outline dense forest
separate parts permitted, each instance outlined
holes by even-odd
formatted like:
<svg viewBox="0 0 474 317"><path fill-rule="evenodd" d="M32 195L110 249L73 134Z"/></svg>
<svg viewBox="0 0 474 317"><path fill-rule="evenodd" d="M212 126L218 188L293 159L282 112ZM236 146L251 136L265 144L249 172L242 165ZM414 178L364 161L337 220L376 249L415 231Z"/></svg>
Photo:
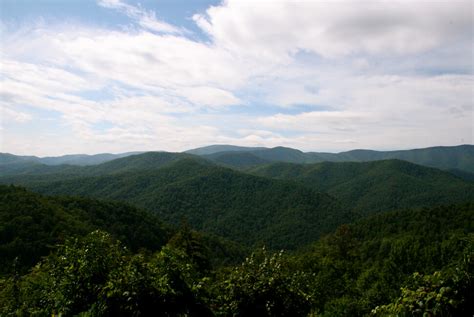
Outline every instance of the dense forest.
<svg viewBox="0 0 474 317"><path fill-rule="evenodd" d="M474 310L474 183L470 179L451 172L398 160L383 160L368 162L328 162L299 164L259 158L254 153L266 149L238 149L215 154L204 151L201 157L190 153L147 153L123 157L89 166L12 162L10 157L1 167L0 186L0 316L76 316L368 316L471 316Z"/></svg>

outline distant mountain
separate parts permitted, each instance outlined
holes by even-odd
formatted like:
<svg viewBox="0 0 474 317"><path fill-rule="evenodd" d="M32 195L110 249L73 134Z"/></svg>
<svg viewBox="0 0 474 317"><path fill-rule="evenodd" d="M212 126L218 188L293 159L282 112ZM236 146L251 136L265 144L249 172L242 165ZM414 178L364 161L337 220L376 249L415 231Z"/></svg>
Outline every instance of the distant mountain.
<svg viewBox="0 0 474 317"><path fill-rule="evenodd" d="M12 154L6 153L0 153L0 164L13 164L31 162L38 162L40 158L33 156L17 156Z"/></svg>
<svg viewBox="0 0 474 317"><path fill-rule="evenodd" d="M449 169L448 172L462 179L467 181L474 182L474 173L470 173L462 170L456 169Z"/></svg>
<svg viewBox="0 0 474 317"><path fill-rule="evenodd" d="M176 161L187 158L193 158L202 162L206 161L205 160L190 154L182 153L160 152L147 152L142 154L132 155L123 158L117 159L101 164L84 168L84 173L88 175L98 176L99 175L114 173L120 173L141 170L148 170L148 171L161 168Z"/></svg>
<svg viewBox="0 0 474 317"><path fill-rule="evenodd" d="M252 151L251 153L267 161L273 161L271 162L277 161L281 162L302 163L308 163L313 162L313 158L309 155L299 150L294 149L285 147L276 147L269 149L264 149Z"/></svg>
<svg viewBox="0 0 474 317"><path fill-rule="evenodd" d="M70 177L66 175L50 175L46 178L40 175L36 177L26 176L0 180L5 183L13 182L25 185L41 193L55 195L75 195L124 201L155 212L161 219L177 224L185 217L195 229L223 236L232 240L251 246L261 242L275 248L293 248L316 240L321 234L335 229L339 224L351 221L351 215L332 197L289 181L275 180L249 175L218 166L198 157L181 153L145 153L94 166L98 170L109 173L97 176ZM116 173L109 169L112 165L117 168ZM156 163L155 168L149 164ZM142 169L134 168L141 165ZM147 165L142 162L152 162Z"/></svg>
<svg viewBox="0 0 474 317"><path fill-rule="evenodd" d="M103 163L89 166L65 165L47 165L39 163L34 163L30 162L22 163L0 164L0 175L3 176L15 175L17 177L23 175L26 177L31 177L45 175L54 175L51 177L58 177L97 176L112 173L116 173L127 172L135 170L152 169L156 169L181 158L191 157L192 155L184 153L154 152L148 152L141 154L129 155ZM193 156L198 160L205 161L203 159Z"/></svg>
<svg viewBox="0 0 474 317"><path fill-rule="evenodd" d="M203 155L203 157L221 165L237 168L247 168L261 165L272 162L261 158L250 152L218 152L211 154L207 155Z"/></svg>
<svg viewBox="0 0 474 317"><path fill-rule="evenodd" d="M189 150L185 151L185 153L193 154L198 155L207 155L216 153L221 152L242 152L258 150L267 149L264 147L246 147L230 145L209 145L211 146L207 146Z"/></svg>
<svg viewBox="0 0 474 317"><path fill-rule="evenodd" d="M19 156L7 153L0 153L0 166L8 164L27 164L31 165L35 164L54 165L77 165L81 166L94 165L120 158L129 156L131 155L143 153L144 152L128 152L126 153L114 154L106 153L91 155L82 154L72 155L67 155L55 157L47 157L25 156Z"/></svg>
<svg viewBox="0 0 474 317"><path fill-rule="evenodd" d="M420 149L397 151L352 150L347 152L333 153L304 152L294 149L282 147L268 148L244 148L245 150L239 151L237 146L231 151L222 150L222 153L226 153L225 162L228 166L239 167L245 166L250 154L263 160L261 164L268 162L312 163L322 162L326 161L333 162L361 162L394 159L398 159L408 161L417 164L446 170L450 170L454 169L470 173L474 173L474 145L462 145L458 146L434 147ZM195 150L195 154L204 155L212 160L219 161L219 152L220 146L212 147L212 156L207 153L201 154L199 149ZM240 162L240 156L244 160L244 164ZM244 151L247 156L241 156Z"/></svg>
<svg viewBox="0 0 474 317"><path fill-rule="evenodd" d="M22 184L42 193L56 195L75 195L124 201L155 212L163 219L178 224L184 216L195 229L220 235L251 246L261 241L276 248L292 248L318 238L322 233L335 228L338 224L349 222L354 218L394 209L474 201L474 184L449 173L399 160L388 160L369 162L327 162L311 164L282 163L278 162L254 167L248 170L251 175L219 166L204 157L183 153L150 152L119 159L93 166L83 167L74 166L73 173L65 166L47 167L56 168L61 172L39 175L19 175L0 178L1 183ZM252 152L236 152L242 160L250 164L262 162ZM210 158L223 160L230 152L226 154L212 154ZM275 152L285 155L290 151L284 148L276 148Z"/></svg>
<svg viewBox="0 0 474 317"><path fill-rule="evenodd" d="M355 150L338 154L339 157L334 160L355 161L371 161L387 159L399 159L422 165L444 169L456 169L474 173L474 145L460 145L458 146L443 146L409 150L397 151L390 151L384 152L380 151L360 150Z"/></svg>
<svg viewBox="0 0 474 317"><path fill-rule="evenodd" d="M80 154L76 155L68 155L56 157L46 157L40 158L40 163L47 165L59 165L63 164L84 166L91 165L95 165L127 156L139 154L144 152L125 152L127 153L114 154L106 153L91 155Z"/></svg>
<svg viewBox="0 0 474 317"><path fill-rule="evenodd" d="M319 191L326 192L340 200L362 215L366 215L374 212L394 209L452 203L468 201L474 201L474 184L449 173L436 169L422 166L399 160L385 160L370 162L327 162L312 164L275 163L254 168L248 172L256 175L278 179L293 180Z"/></svg>
<svg viewBox="0 0 474 317"><path fill-rule="evenodd" d="M407 161L417 164L447 170L474 173L474 145L444 146L410 150L394 151L355 150L339 153L307 152L285 147L266 148L262 147L245 147L229 145L213 145L190 150L183 152L189 155L198 155L222 165L241 169L265 164L271 162L314 163L327 161L332 162L361 162L391 159L398 159ZM45 172L49 173L53 170L36 165L47 165L51 166L62 165L85 166L95 165L121 158L143 153L145 152L130 152L120 154L74 155L68 155L56 157L47 157L41 158L33 156L18 156L6 153L0 153L0 175L27 174L31 173L40 174Z"/></svg>

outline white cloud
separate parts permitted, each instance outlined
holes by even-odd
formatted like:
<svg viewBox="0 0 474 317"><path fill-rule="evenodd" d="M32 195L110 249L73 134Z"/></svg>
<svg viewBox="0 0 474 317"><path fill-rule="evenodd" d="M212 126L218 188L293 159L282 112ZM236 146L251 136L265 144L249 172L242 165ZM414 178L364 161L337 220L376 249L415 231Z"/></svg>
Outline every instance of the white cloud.
<svg viewBox="0 0 474 317"><path fill-rule="evenodd" d="M9 108L2 102L0 104L2 107L0 110L0 125L3 125L8 122L14 121L20 123L24 123L28 122L32 120L32 116L30 114L22 112L17 111Z"/></svg>
<svg viewBox="0 0 474 317"><path fill-rule="evenodd" d="M170 24L163 21L158 20L154 12L150 12L143 9L139 6L130 5L122 1L118 0L99 0L98 3L101 6L108 8L115 9L125 14L129 17L133 19L142 27L151 31L163 33L182 33L182 30Z"/></svg>
<svg viewBox="0 0 474 317"><path fill-rule="evenodd" d="M155 13L119 0L101 0L99 5L125 13L138 27L113 30L74 24L51 24L46 21L15 30L2 29L0 63L0 95L4 117L18 124L38 120L37 115L28 113L28 109L59 115L49 129L31 134L30 138L49 145L38 148L24 136L2 130L5 150L16 152L21 141L23 153L99 152L155 149L178 150L214 143L268 146L284 145L309 150L341 150L357 147L374 148L426 146L440 144L473 143L473 110L472 7L468 1L435 2L427 1L366 1L354 3L350 1L226 1L192 18L210 37L206 42L189 38L186 30L158 19Z"/></svg>
<svg viewBox="0 0 474 317"><path fill-rule="evenodd" d="M440 2L426 1L378 1L374 0L364 1L274 1L228 0L221 5L208 8L206 14L195 15L194 19L202 29L210 35L217 44L232 50L246 50L256 55L280 59L300 51L310 51L326 57L337 57L343 55L360 53L379 54L410 54L428 50L451 41L471 41L473 20L471 2L467 0L444 1Z"/></svg>
<svg viewBox="0 0 474 317"><path fill-rule="evenodd" d="M223 106L238 105L241 101L231 93L227 91L220 89L212 87L188 87L178 90L182 95L186 96L191 103L204 106L208 106L213 108Z"/></svg>

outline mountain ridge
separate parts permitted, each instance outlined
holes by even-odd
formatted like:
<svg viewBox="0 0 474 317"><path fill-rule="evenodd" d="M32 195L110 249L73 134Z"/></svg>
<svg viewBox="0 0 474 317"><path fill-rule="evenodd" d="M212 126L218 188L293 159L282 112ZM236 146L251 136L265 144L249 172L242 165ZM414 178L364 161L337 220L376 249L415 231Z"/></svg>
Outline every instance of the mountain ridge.
<svg viewBox="0 0 474 317"><path fill-rule="evenodd" d="M271 162L287 162L308 164L326 161L339 162L351 161L356 162L375 161L389 159L401 159L417 164L441 169L465 172L474 174L474 145L464 144L453 146L439 146L407 150L381 151L358 149L338 153L318 152L305 152L295 149L281 146L272 148L260 147L246 147L230 145L212 145L176 153L200 156L225 166L241 169L265 164ZM81 166L92 166L102 164L117 159L145 153L157 153L150 150L150 152L129 152L120 154L68 155L57 157L48 157L40 158L33 156L18 156L7 153L0 153L0 175L15 174L24 171L28 173L33 170L42 169L41 164L48 166L60 166L64 165ZM174 153L172 152L156 152L160 153ZM467 179L472 177L466 174Z"/></svg>

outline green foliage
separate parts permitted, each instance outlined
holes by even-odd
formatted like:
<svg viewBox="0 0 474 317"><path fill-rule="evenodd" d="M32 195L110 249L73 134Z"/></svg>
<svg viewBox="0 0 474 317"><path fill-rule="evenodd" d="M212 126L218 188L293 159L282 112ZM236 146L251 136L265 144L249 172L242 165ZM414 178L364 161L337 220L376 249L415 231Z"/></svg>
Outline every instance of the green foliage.
<svg viewBox="0 0 474 317"><path fill-rule="evenodd" d="M38 315L57 314L67 315L88 314L94 316L113 315L128 316L151 315L159 311L165 316L187 315L205 316L211 314L199 298L200 286L195 269L186 255L181 251L165 247L159 252L149 258L141 254L131 255L128 250L106 233L96 231L81 239L70 239L53 255L49 256L30 273L19 280L14 277L5 282L0 298L8 299L1 306L0 314Z"/></svg>
<svg viewBox="0 0 474 317"><path fill-rule="evenodd" d="M204 156L206 158L211 160L216 163L221 165L239 169L244 169L261 165L265 164L270 162L255 155L251 153L245 152L220 152Z"/></svg>
<svg viewBox="0 0 474 317"><path fill-rule="evenodd" d="M170 235L169 231L157 217L149 213L121 203L99 201L81 198L70 198L66 197L50 198L35 194L18 187L0 186L0 275L12 270L13 259L18 258L18 270L22 271L32 266L43 256L48 254L52 249L54 245L64 241L65 237L76 236L82 236L96 229L105 229L134 251L144 247L152 251L157 250L167 242Z"/></svg>
<svg viewBox="0 0 474 317"><path fill-rule="evenodd" d="M470 173L474 172L474 145L459 145L461 146L441 147L433 147L421 149L398 151L386 151L354 150L346 152L336 153L322 153L314 152L304 153L295 149L281 147L271 148L240 148L220 146L213 146L192 151L193 154L203 155L216 161L221 161L221 155L225 155L224 159L226 163L237 167L241 166L243 162L249 161L250 155L264 161L300 163L335 162L359 162L376 161L392 159L403 160L417 164L446 170L455 169ZM239 156L244 153L247 154L239 161Z"/></svg>
<svg viewBox="0 0 474 317"><path fill-rule="evenodd" d="M187 222L183 221L182 225L176 234L172 237L168 243L170 247L180 250L186 254L192 262L192 263L198 267L198 271L204 272L208 272L211 268L210 255L210 251L207 247L203 242L202 236L197 232L192 230Z"/></svg>
<svg viewBox="0 0 474 317"><path fill-rule="evenodd" d="M70 238L53 253L45 258L29 273L22 276L15 268L12 274L0 280L0 315L48 315L52 313L69 315L82 314L95 316L112 315L127 316L152 315L159 311L165 316L206 316L211 314L226 316L304 316L308 314L320 316L360 316L369 314L372 310L379 315L407 315L427 313L444 316L462 316L473 309L470 299L473 295L472 275L474 263L472 236L474 229L474 205L463 205L394 212L378 215L352 225L343 225L304 252L286 256L281 253L272 253L263 249L252 254L240 265L215 269L208 260L211 255L203 237L184 224L166 246L153 254L149 252L134 253L106 233L97 230L83 238Z"/></svg>
<svg viewBox="0 0 474 317"><path fill-rule="evenodd" d="M447 269L443 272L437 271L432 274L424 275L417 272L413 274L412 278L405 286L401 288L401 295L391 304L379 306L372 310L372 315L378 316L468 316L474 309L474 304L471 302L474 297L474 236L470 235L470 242L465 251L462 263L457 266L453 269Z"/></svg>
<svg viewBox="0 0 474 317"><path fill-rule="evenodd" d="M97 176L89 177L83 168L76 174L66 172L26 181L35 189L52 194L73 194L121 200L152 210L155 214L121 203L69 197L45 197L16 187L0 186L0 315L113 315L124 316L155 315L158 310L163 316L252 315L275 316L363 316L371 313L381 315L420 315L463 316L472 311L472 234L474 230L474 204L450 205L379 213L350 224L354 216L332 197L315 190L322 189L336 195L360 216L399 207L427 206L473 199L473 185L447 173L399 161L360 163L302 165L288 164L271 165L257 170L269 177L291 179L276 180L244 174L187 156L153 153L95 166ZM260 250L252 254L240 265L235 265L245 252L236 241L252 248L264 244L272 249L281 247L297 250L287 255ZM163 224L160 219L177 224L183 218L188 220L177 230ZM273 151L296 159L301 153L289 153L287 149L280 148ZM252 163L254 153L245 156ZM213 233L206 234L195 229Z"/></svg>
<svg viewBox="0 0 474 317"><path fill-rule="evenodd" d="M217 286L219 294L217 300L217 314L225 316L303 316L308 314L310 310L310 297L304 286L307 276L301 271L292 271L284 259L282 252L271 254L263 249L258 252L252 254L239 266L233 268Z"/></svg>
<svg viewBox="0 0 474 317"><path fill-rule="evenodd" d="M429 276L437 271L447 269L463 259L467 235L474 232L474 204L408 210L379 214L349 226L342 226L334 233L322 239L310 249L297 255L292 261L295 267L315 276L310 282L311 286L314 310L324 316L358 316L368 314L373 308L394 300L401 295L399 289L411 281L414 272ZM457 284L451 288L462 293L461 298L469 298L469 294L459 290L471 288Z"/></svg>
<svg viewBox="0 0 474 317"><path fill-rule="evenodd" d="M328 193L359 214L365 216L378 212L403 208L408 208L474 201L474 186L471 182L463 180L449 173L435 169L421 166L398 160L381 161L360 163L349 162L345 163L331 163L327 162L314 164L300 164L276 163L252 169L250 172L257 175L279 179L294 180L310 188Z"/></svg>
<svg viewBox="0 0 474 317"><path fill-rule="evenodd" d="M190 159L182 159L155 170L146 170L102 176L59 181L33 185L34 189L46 194L61 195L76 195L119 200L127 202L154 212L163 220L178 225L182 218L186 218L193 229L219 235L250 247L264 243L272 248L294 248L317 240L321 234L332 231L339 225L351 220L351 214L341 207L337 201L330 196L291 182L275 180L253 176Z"/></svg>

